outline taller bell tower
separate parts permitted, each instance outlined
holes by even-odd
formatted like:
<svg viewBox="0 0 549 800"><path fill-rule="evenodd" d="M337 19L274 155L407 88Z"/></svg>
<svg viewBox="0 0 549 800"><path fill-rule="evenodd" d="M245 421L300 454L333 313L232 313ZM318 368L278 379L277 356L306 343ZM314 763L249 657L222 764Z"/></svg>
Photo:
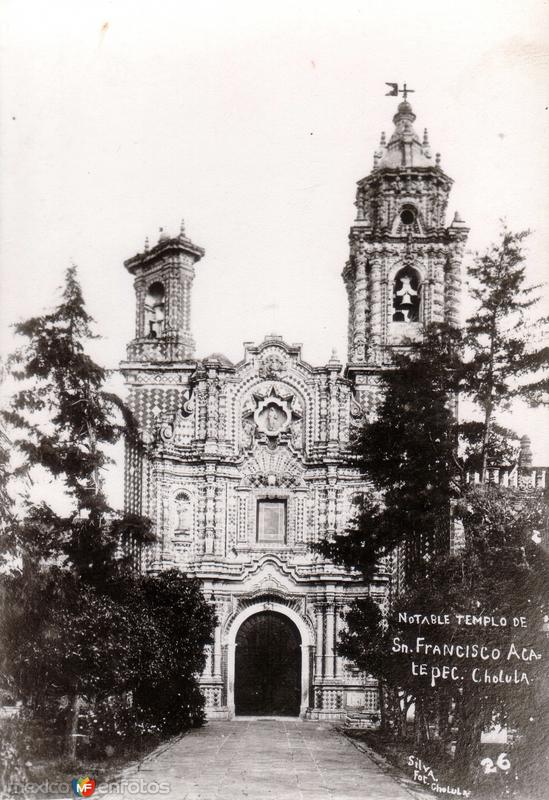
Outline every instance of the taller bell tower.
<svg viewBox="0 0 549 800"><path fill-rule="evenodd" d="M393 118L394 131L388 143L383 133L371 173L358 182L356 196L356 218L350 230L350 258L342 272L348 296L348 368L350 375L391 364L393 350L401 346L406 339L419 340L425 326L434 322L458 323L461 280L461 260L469 230L456 212L451 225L446 227L446 213L452 181L440 167L440 155L432 156L426 131L421 139L413 128L416 117L409 102L404 99Z"/></svg>

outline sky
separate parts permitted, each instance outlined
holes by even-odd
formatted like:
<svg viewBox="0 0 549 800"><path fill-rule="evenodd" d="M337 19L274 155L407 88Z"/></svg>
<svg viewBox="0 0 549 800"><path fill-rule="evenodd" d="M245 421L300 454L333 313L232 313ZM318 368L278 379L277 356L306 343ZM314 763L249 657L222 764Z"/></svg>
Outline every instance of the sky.
<svg viewBox="0 0 549 800"><path fill-rule="evenodd" d="M408 83L419 133L427 126L433 151L441 153L441 166L455 181L449 205L449 222L456 208L471 227L469 249L483 249L496 237L501 217L514 229L531 228L528 271L531 281L546 281L549 250L549 3L539 0L384 1L206 2L3 0L0 7L0 158L3 170L0 191L0 343L3 353L14 347L9 325L52 306L67 266L76 262L87 303L102 339L92 345L95 358L115 369L133 335L134 306L132 282L122 262L141 250L146 236L155 244L160 226L175 236L184 217L188 235L207 252L198 265L193 294L193 329L199 357L221 350L234 361L242 358L244 341L258 341L273 331L303 345L303 356L313 364L326 363L334 347L343 361L346 355L346 297L340 273L346 261L356 181L369 173L382 129L390 135L396 104L384 82ZM517 409L510 422L532 436L535 460L549 464L548 412ZM119 498L121 475L111 491Z"/></svg>

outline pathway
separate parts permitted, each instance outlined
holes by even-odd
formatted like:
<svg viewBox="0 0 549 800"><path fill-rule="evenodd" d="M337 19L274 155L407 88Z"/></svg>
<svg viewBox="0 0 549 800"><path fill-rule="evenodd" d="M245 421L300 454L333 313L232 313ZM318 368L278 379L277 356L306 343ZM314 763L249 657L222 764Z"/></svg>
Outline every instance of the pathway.
<svg viewBox="0 0 549 800"><path fill-rule="evenodd" d="M156 751L145 759L138 769L125 774L124 779L130 782L124 794L132 797L167 796L181 800L339 800L409 800L417 795L381 768L367 755L359 750L330 723L278 718L213 722ZM160 791L154 786L147 790L147 783L163 784ZM142 789L136 794L136 781L141 781Z"/></svg>

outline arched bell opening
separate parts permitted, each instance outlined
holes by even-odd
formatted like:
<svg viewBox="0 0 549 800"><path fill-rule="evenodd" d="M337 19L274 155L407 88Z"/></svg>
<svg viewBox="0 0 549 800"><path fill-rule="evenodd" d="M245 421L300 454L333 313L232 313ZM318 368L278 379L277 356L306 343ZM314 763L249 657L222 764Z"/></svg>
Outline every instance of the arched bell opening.
<svg viewBox="0 0 549 800"><path fill-rule="evenodd" d="M160 281L156 281L149 286L145 300L145 335L150 338L158 338L164 333L165 317L165 287Z"/></svg>
<svg viewBox="0 0 549 800"><path fill-rule="evenodd" d="M421 287L420 276L418 272L410 266L405 266L396 273L393 283L392 300L392 321L398 323L411 323L420 321L421 293Z"/></svg>

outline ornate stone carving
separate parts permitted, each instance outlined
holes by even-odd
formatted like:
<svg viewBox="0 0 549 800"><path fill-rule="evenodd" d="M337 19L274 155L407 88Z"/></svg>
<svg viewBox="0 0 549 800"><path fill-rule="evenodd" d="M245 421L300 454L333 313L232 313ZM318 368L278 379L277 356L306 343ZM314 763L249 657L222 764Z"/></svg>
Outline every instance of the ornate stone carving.
<svg viewBox="0 0 549 800"><path fill-rule="evenodd" d="M173 439L174 435L174 425L171 423L167 423L162 425L160 429L160 436L163 441L168 442Z"/></svg>
<svg viewBox="0 0 549 800"><path fill-rule="evenodd" d="M350 407L350 414L353 420L360 420L363 416L363 410L360 404L353 398L351 398Z"/></svg>
<svg viewBox="0 0 549 800"><path fill-rule="evenodd" d="M278 449L274 451L269 448L260 445L254 450L253 455L241 466L245 484L252 486L295 487L302 484L303 469L294 455L287 449Z"/></svg>
<svg viewBox="0 0 549 800"><path fill-rule="evenodd" d="M194 402L191 409L187 408L187 413L183 413L182 407L174 414L169 415L165 414L158 425L155 438L158 446L171 448L176 447L187 447L190 445L193 432L193 424Z"/></svg>
<svg viewBox="0 0 549 800"><path fill-rule="evenodd" d="M263 357L260 362L258 373L263 379L273 379L275 380L279 378L281 373L285 370L285 363L282 358L274 354L270 354Z"/></svg>
<svg viewBox="0 0 549 800"><path fill-rule="evenodd" d="M180 413L184 417L189 417L193 413L195 405L194 401L193 392L193 388L188 388L183 391Z"/></svg>
<svg viewBox="0 0 549 800"><path fill-rule="evenodd" d="M242 438L244 447L249 448L255 441L267 444L268 448L274 448L280 443L301 442L301 423L302 415L299 405L293 393L287 393L272 384L264 390L256 390L244 405L242 413Z"/></svg>

